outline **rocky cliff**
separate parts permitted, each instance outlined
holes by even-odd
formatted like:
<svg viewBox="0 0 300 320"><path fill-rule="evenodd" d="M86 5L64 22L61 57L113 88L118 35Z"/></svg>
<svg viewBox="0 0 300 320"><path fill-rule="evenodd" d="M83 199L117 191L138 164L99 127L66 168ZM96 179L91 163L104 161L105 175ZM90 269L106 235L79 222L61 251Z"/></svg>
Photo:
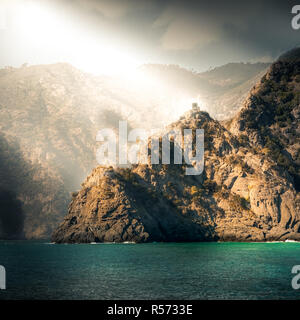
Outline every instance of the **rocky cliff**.
<svg viewBox="0 0 300 320"><path fill-rule="evenodd" d="M129 169L115 169L111 167L97 167L85 181L80 192L74 193L67 216L52 236L52 242L115 242L132 241L137 242L160 241L266 241L291 239L300 240L300 198L298 181L299 131L299 121L298 80L300 59L281 58L271 66L267 74L252 91L243 108L233 120L223 125L209 116L206 112L196 111L188 112L178 121L166 128L166 132L176 129L205 129L205 171L199 176L185 176L185 165L151 165L136 165ZM298 50L295 56L300 56Z"/></svg>
<svg viewBox="0 0 300 320"><path fill-rule="evenodd" d="M300 49L294 49L279 58L251 91L243 109L231 120L224 125L239 139L246 139L255 148L265 156L271 158L277 165L284 169L291 179L296 190L300 192Z"/></svg>

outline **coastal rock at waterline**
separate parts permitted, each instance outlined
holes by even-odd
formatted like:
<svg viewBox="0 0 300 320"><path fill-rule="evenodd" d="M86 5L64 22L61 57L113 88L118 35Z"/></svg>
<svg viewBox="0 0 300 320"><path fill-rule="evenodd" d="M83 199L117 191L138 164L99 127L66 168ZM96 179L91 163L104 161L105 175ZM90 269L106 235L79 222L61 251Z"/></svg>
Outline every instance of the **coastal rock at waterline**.
<svg viewBox="0 0 300 320"><path fill-rule="evenodd" d="M178 121L170 125L166 130L189 128L201 128L205 130L205 171L199 176L185 176L185 165L150 165L135 165L129 169L115 169L111 167L96 167L82 185L82 189L74 195L69 207L69 212L62 223L53 234L52 241L59 243L117 242L184 241L250 241L283 240L289 239L300 240L300 207L299 194L295 188L293 180L283 167L277 166L273 159L260 153L250 144L244 142L204 112L189 112Z"/></svg>

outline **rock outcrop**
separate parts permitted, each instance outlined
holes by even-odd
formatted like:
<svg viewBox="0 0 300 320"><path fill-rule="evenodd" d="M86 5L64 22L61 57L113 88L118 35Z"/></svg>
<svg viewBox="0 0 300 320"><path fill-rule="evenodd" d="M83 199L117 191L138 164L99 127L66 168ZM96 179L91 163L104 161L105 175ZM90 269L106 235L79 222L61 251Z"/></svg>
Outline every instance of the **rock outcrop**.
<svg viewBox="0 0 300 320"><path fill-rule="evenodd" d="M250 144L264 155L270 158L279 166L283 168L288 175L292 178L295 189L300 192L300 47L281 56L271 67L266 74L256 86L252 89L243 109L236 115L234 119L225 125L239 140L247 140Z"/></svg>
<svg viewBox="0 0 300 320"><path fill-rule="evenodd" d="M96 242L120 242L131 241L138 242L161 241L265 241L293 239L300 240L300 197L295 179L286 167L278 163L269 153L264 151L265 145L259 142L261 138L255 129L245 130L244 115L250 107L248 102L253 100L261 85L251 93L251 95L244 108L233 121L227 124L227 128L211 118L206 112L196 111L188 112L178 121L166 128L166 133L175 129L205 129L205 171L199 176L185 176L185 165L167 165L159 164L135 165L130 169L115 169L111 167L97 167L82 185L82 189L74 196L69 208L69 212L62 223L52 235L52 241L59 243ZM293 112L300 106L293 100ZM272 73L277 64L273 64L268 74ZM292 121L299 126L299 119L295 117ZM279 120L275 118L271 125L276 126ZM264 118L267 111L262 110L260 116ZM299 140L299 131L295 131Z"/></svg>

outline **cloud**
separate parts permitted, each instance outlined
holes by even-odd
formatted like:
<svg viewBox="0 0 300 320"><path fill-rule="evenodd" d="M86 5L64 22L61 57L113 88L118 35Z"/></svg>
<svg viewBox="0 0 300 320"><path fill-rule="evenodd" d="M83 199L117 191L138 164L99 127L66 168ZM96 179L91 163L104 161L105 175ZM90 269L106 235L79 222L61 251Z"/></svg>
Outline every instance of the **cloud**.
<svg viewBox="0 0 300 320"><path fill-rule="evenodd" d="M191 0L187 2L172 0L168 0L165 8L155 21L153 25L155 27L164 29L160 38L162 49L173 51L185 51L205 48L217 43L221 43L225 46L231 43L235 46L238 44L247 51L251 46L251 50L261 49L271 47L284 47L290 32L292 32L290 25L291 16L290 11L292 7L290 0L276 3L270 0L254 0L250 2L230 0L224 1L216 0L204 1L200 0L196 1ZM268 51L262 54L267 55Z"/></svg>
<svg viewBox="0 0 300 320"><path fill-rule="evenodd" d="M214 30L208 24L203 21L198 21L190 19L186 20L186 19L181 18L172 22L167 26L167 30L163 35L161 39L161 43L163 48L169 50L191 50L197 47L201 47L207 45L212 42L217 41L219 37L219 33Z"/></svg>
<svg viewBox="0 0 300 320"><path fill-rule="evenodd" d="M138 7L145 2L141 0L78 0L79 4L85 9L87 10L91 10L102 14L107 18L115 19L120 18L127 15L130 11Z"/></svg>
<svg viewBox="0 0 300 320"><path fill-rule="evenodd" d="M24 4L27 12L29 8L28 2L43 4L55 13L55 19L48 25L50 31L58 25L62 16L62 25L72 26L69 41L62 41L58 51L41 45L41 39L48 45L53 41L58 42L57 37L48 38L43 35L42 39L31 37L26 41L22 37L25 28L18 30L9 27L13 19L8 19L8 28L0 31L1 43L1 65L19 65L26 61L30 63L49 63L55 61L72 61L71 57L81 51L72 50L71 41L84 52L88 52L82 44L88 41L95 43L95 47L99 46L110 47L127 55L138 56L140 62L172 63L200 70L234 61L252 61L261 60L268 61L299 43L300 32L291 29L291 9L295 0L276 1L272 0L254 0L250 1L226 0L99 0L0 0L0 9L5 1L9 3L19 3ZM0 13L0 29L5 25ZM59 40L67 30L61 29ZM39 28L35 28L34 33L41 32ZM21 17L25 15L20 9ZM87 54L85 60L90 60Z"/></svg>
<svg viewBox="0 0 300 320"><path fill-rule="evenodd" d="M219 19L215 17L215 14L210 15L207 8L202 8L196 5L187 6L180 2L176 4L171 3L154 22L153 27L158 28L165 28L160 40L163 49L170 50L191 50L197 47L200 48L214 42L219 41L222 34Z"/></svg>

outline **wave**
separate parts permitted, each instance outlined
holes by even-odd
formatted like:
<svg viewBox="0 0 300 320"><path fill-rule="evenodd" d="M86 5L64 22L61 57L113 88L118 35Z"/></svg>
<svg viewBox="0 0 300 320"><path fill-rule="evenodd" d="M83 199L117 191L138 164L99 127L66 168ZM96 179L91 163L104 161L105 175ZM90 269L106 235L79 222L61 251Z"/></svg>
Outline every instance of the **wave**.
<svg viewBox="0 0 300 320"><path fill-rule="evenodd" d="M89 243L95 245L95 244L99 245L112 244L136 244L136 242L132 241L126 241L122 242L91 242Z"/></svg>

